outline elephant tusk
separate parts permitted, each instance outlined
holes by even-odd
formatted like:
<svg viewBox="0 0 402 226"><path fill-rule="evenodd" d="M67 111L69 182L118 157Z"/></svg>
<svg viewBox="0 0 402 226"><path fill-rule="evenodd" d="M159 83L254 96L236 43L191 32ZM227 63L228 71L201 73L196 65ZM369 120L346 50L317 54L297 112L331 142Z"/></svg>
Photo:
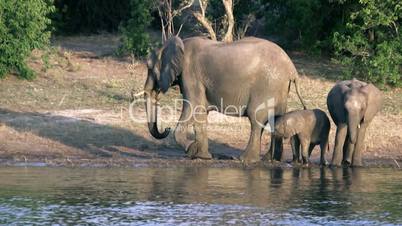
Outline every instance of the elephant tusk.
<svg viewBox="0 0 402 226"><path fill-rule="evenodd" d="M134 94L133 90L131 93L131 98L130 102L134 102L137 98L144 95L145 93L145 91L137 92L139 93Z"/></svg>
<svg viewBox="0 0 402 226"><path fill-rule="evenodd" d="M132 97L137 97L141 96L145 94L145 91L142 91L135 94L132 94Z"/></svg>
<svg viewBox="0 0 402 226"><path fill-rule="evenodd" d="M358 124L358 128L359 130L361 126L359 125L361 124Z"/></svg>

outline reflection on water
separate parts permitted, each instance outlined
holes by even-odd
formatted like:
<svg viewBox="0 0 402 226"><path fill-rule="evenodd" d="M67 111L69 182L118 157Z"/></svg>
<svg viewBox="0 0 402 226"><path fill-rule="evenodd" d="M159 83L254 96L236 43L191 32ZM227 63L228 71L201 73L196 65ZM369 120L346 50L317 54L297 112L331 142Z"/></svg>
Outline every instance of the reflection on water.
<svg viewBox="0 0 402 226"><path fill-rule="evenodd" d="M402 171L390 169L279 169L255 169L251 170L210 168L170 168L166 169L148 168L126 169L78 169L56 168L0 168L0 224L16 224L20 225L36 223L77 224L146 224L165 223L170 225L179 223L202 224L304 224L313 223L348 224L402 224Z"/></svg>

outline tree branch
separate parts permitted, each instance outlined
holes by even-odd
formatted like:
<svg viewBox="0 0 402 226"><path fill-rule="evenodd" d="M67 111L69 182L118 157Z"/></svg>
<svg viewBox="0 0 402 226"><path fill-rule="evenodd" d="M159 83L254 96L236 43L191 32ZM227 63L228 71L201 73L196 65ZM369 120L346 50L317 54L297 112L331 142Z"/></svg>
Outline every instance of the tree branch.
<svg viewBox="0 0 402 226"><path fill-rule="evenodd" d="M222 0L226 13L228 25L226 33L223 39L224 42L232 42L233 40L234 19L233 12L233 0Z"/></svg>
<svg viewBox="0 0 402 226"><path fill-rule="evenodd" d="M162 43L166 43L165 42L167 39L165 30L166 28L164 22L162 10L158 5L158 11L161 22L161 27L162 35L161 39L162 37Z"/></svg>
<svg viewBox="0 0 402 226"><path fill-rule="evenodd" d="M248 30L251 25L255 20L256 19L254 14L250 14L245 18L247 19L243 20L242 25L238 27L237 31L235 32L236 34L236 39L240 39L244 38Z"/></svg>
<svg viewBox="0 0 402 226"><path fill-rule="evenodd" d="M216 41L217 39L216 34L210 22L206 17L202 15L202 13L197 12L193 12L194 17L195 17L199 22L207 31L208 32L211 39Z"/></svg>
<svg viewBox="0 0 402 226"><path fill-rule="evenodd" d="M194 1L195 0L188 0L188 2L184 1L184 5L183 3L180 8L176 10L174 10L173 15L173 17L180 15L182 12L183 11L189 8L193 5Z"/></svg>

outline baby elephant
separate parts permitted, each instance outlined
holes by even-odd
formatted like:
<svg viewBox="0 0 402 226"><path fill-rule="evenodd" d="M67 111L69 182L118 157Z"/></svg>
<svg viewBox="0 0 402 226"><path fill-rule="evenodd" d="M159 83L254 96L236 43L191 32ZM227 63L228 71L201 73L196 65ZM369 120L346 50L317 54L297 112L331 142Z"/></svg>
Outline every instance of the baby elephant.
<svg viewBox="0 0 402 226"><path fill-rule="evenodd" d="M331 165L337 166L341 165L342 162L347 165L358 166L362 166L362 153L364 145L364 140L367 128L377 113L381 110L383 103L383 96L380 90L373 85L355 79L339 82L332 88L327 97L327 104L329 112L333 120L337 127L333 156Z"/></svg>
<svg viewBox="0 0 402 226"><path fill-rule="evenodd" d="M325 112L318 109L312 110L299 110L286 113L275 122L275 130L274 135L278 137L286 138L291 138L291 143L293 155L293 162L300 162L300 144L302 149L301 155L302 155L303 164L308 164L311 153L314 147L319 144L321 150L320 165L326 165L327 163L325 159L325 153L328 149L328 139L330 128L330 122Z"/></svg>

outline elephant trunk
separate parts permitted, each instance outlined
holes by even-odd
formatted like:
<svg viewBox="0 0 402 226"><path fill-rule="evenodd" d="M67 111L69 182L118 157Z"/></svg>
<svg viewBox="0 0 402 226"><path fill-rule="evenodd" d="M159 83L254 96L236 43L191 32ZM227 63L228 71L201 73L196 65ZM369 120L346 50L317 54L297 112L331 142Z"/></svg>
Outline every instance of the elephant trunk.
<svg viewBox="0 0 402 226"><path fill-rule="evenodd" d="M359 127L360 127L360 119L358 114L349 114L348 121L348 131L351 143L354 144L355 144L357 139Z"/></svg>
<svg viewBox="0 0 402 226"><path fill-rule="evenodd" d="M167 137L170 131L170 128L165 128L164 132L160 133L157 126L157 102L156 95L151 95L152 92L154 94L151 90L151 94L150 92L145 91L146 108L148 127L150 132L153 137L157 139L162 139Z"/></svg>

